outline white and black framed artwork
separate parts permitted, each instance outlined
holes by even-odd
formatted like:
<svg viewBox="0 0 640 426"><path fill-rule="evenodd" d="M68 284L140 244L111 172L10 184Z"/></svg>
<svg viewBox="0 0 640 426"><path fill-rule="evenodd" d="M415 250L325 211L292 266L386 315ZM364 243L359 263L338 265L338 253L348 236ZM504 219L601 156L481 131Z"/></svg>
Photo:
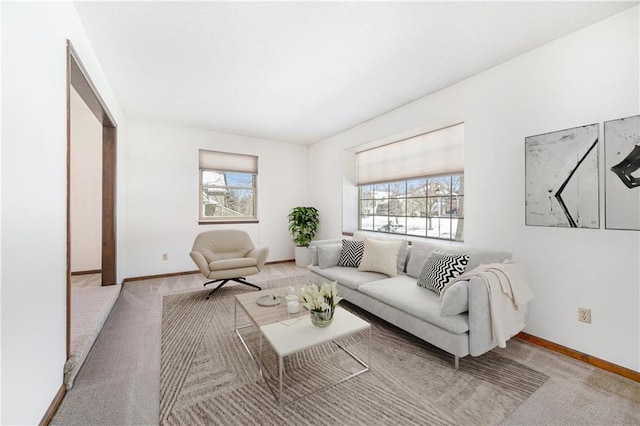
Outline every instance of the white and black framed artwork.
<svg viewBox="0 0 640 426"><path fill-rule="evenodd" d="M599 228L598 142L599 132L599 124L592 124L585 126L526 137L525 142L525 197L526 225L538 226L584 228Z"/></svg>
<svg viewBox="0 0 640 426"><path fill-rule="evenodd" d="M640 115L604 122L605 170L605 229L640 230Z"/></svg>

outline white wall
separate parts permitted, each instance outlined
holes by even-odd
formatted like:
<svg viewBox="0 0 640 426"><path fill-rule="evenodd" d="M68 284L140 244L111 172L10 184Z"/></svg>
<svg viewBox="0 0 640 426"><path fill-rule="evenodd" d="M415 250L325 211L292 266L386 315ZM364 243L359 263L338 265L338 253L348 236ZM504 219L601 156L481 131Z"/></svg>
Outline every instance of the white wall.
<svg viewBox="0 0 640 426"><path fill-rule="evenodd" d="M288 232L287 215L291 207L308 204L308 147L299 145L142 120L129 119L127 123L127 144L125 158L127 165L126 205L127 211L124 223L126 235L126 257L125 273L128 278L198 269L188 255L197 233L215 229L228 228L245 229L256 244L270 247L269 261L292 259L294 247ZM199 148L259 156L258 191L259 224L198 225L199 199ZM168 254L168 261L162 261L162 253Z"/></svg>
<svg viewBox="0 0 640 426"><path fill-rule="evenodd" d="M353 215L356 199L353 189L353 147L406 131L463 116L465 123L465 218L465 242L470 245L511 250L516 260L524 265L536 296L530 307L526 332L640 372L640 237L638 231L605 231L603 213L600 230L530 227L524 226L524 137L639 114L639 7L627 11L523 55L513 60L312 146L310 152L310 175L323 175L323 180L310 180L310 187L316 206L325 213L321 238L332 238L344 231L352 231L357 223ZM592 308L593 323L589 325L577 322L577 306ZM600 143L600 173L603 177L603 147ZM601 213L605 210L601 184ZM336 206L343 204L346 218Z"/></svg>
<svg viewBox="0 0 640 426"><path fill-rule="evenodd" d="M72 96L71 121L71 186L70 190L71 234L71 271L76 272L96 270L101 270L102 236L102 126L97 119L75 92ZM74 106L73 98L78 104ZM72 87L72 93L76 91Z"/></svg>
<svg viewBox="0 0 640 426"><path fill-rule="evenodd" d="M2 424L35 424L40 421L61 386L66 355L66 156L66 40L70 39L119 125L124 125L122 114L98 63L72 3L14 3L2 2L2 192L2 268L1 272L2 314L1 348Z"/></svg>
<svg viewBox="0 0 640 426"><path fill-rule="evenodd" d="M3 418L2 405L3 398L2 391L2 365L3 367L1 344L2 346L1 336L1 332L3 329L1 310L2 304L2 293L1 289L2 285L2 244L0 243L0 421L1 423ZM0 137L0 242L2 241L2 201L1 190L3 182L1 170L2 170L2 137ZM3 102L0 102L0 132L3 136L2 130L3 110ZM0 54L0 82L3 82L2 59L2 55ZM1 2L0 5L0 23L2 22L3 10ZM1 96L3 95L3 84L0 83L0 99L5 99ZM0 42L2 41L1 32L0 34ZM0 46L0 53L2 48Z"/></svg>

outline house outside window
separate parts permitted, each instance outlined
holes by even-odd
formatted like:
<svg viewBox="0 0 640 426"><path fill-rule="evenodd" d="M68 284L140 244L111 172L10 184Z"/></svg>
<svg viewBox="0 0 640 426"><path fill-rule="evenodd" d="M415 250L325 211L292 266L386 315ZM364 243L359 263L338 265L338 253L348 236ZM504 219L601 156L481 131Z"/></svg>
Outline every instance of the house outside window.
<svg viewBox="0 0 640 426"><path fill-rule="evenodd" d="M359 204L359 230L399 234L421 237L460 241L464 241L464 124L459 124L361 152L356 155L357 161Z"/></svg>
<svg viewBox="0 0 640 426"><path fill-rule="evenodd" d="M254 222L258 220L257 211L257 190L258 158L255 156L205 150L199 150L200 163L199 174L200 184L199 219L200 223Z"/></svg>

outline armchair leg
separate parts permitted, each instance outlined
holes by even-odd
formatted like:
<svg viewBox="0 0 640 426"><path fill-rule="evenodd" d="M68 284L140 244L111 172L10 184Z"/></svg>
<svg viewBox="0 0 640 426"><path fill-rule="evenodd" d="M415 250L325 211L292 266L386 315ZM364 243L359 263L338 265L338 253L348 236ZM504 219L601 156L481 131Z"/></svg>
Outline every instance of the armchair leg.
<svg viewBox="0 0 640 426"><path fill-rule="evenodd" d="M233 279L232 280L242 284L250 286L255 288L259 290L263 290L259 286L252 283L247 282L244 277L241 277Z"/></svg>
<svg viewBox="0 0 640 426"><path fill-rule="evenodd" d="M233 281L246 285L253 287L259 290L263 290L258 286L254 284L247 282L244 277L239 277L237 278L227 279L223 279L215 280L204 283L203 287L204 286L222 281L219 285L211 290L208 294L206 298L207 301L210 298L212 294L223 286L229 281Z"/></svg>
<svg viewBox="0 0 640 426"><path fill-rule="evenodd" d="M219 285L211 290L207 295L206 300L208 300L213 293L217 290L223 286L230 280L226 279L223 279L225 280L216 280L210 281L204 284L203 286L205 286L212 283L216 283L222 281Z"/></svg>

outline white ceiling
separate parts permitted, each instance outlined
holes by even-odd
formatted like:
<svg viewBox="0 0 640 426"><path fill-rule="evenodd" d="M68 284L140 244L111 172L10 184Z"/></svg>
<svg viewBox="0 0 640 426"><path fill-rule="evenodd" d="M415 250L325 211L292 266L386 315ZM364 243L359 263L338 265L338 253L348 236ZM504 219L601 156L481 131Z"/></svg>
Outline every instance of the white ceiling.
<svg viewBox="0 0 640 426"><path fill-rule="evenodd" d="M144 117L208 129L304 144L314 143L483 71L546 43L633 6L639 2L446 2L77 2L76 7L103 68L126 115L132 117Z"/></svg>

